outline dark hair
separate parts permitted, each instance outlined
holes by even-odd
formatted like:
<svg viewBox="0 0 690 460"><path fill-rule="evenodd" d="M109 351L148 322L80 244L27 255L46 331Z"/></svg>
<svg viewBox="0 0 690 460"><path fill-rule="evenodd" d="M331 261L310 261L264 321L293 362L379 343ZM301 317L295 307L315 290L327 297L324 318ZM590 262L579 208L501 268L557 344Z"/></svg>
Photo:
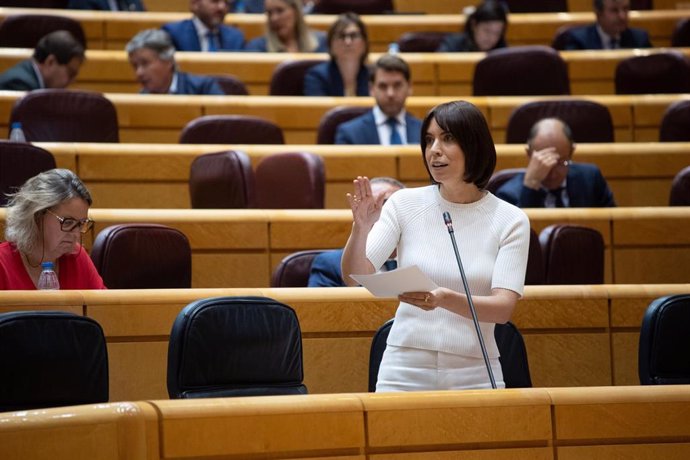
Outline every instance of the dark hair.
<svg viewBox="0 0 690 460"><path fill-rule="evenodd" d="M367 30L365 25L358 14L351 12L347 12L339 15L336 20L328 30L327 39L329 51L332 60L334 57L331 53L332 43L336 36L344 30L348 25L353 24L357 26L365 43L365 51L360 61L364 63L367 58L369 51L369 43Z"/></svg>
<svg viewBox="0 0 690 460"><path fill-rule="evenodd" d="M34 50L33 57L37 62L42 63L46 60L49 55L54 55L58 63L62 65L68 64L75 57L82 59L84 58L84 47L69 31L63 30L59 30L50 33L42 37L37 44Z"/></svg>
<svg viewBox="0 0 690 460"><path fill-rule="evenodd" d="M506 9L502 3L492 0L488 0L478 5L473 13L470 14L466 19L464 31L471 44L472 49L477 52L478 48L475 41L472 24L476 25L482 22L497 21L503 22L504 26L503 32L493 49L506 47L505 36L507 25L507 18Z"/></svg>
<svg viewBox="0 0 690 460"><path fill-rule="evenodd" d="M373 84L375 80L376 71L380 69L381 70L389 72L400 72L408 83L410 81L411 75L409 66L403 59L396 55L384 54L376 62L370 74L370 80Z"/></svg>
<svg viewBox="0 0 690 460"><path fill-rule="evenodd" d="M562 128L562 132L565 137L569 142L572 148L573 140L572 131L568 124L561 119L556 117L547 117L549 118L544 118L538 121L531 127L527 141L527 143L530 149L532 148L532 143L534 139L539 133L543 124L546 122L559 122Z"/></svg>
<svg viewBox="0 0 690 460"><path fill-rule="evenodd" d="M604 0L593 0L593 7L595 11L600 12L603 10L604 6Z"/></svg>
<svg viewBox="0 0 690 460"><path fill-rule="evenodd" d="M431 109L426 116L423 122L421 132L421 143L422 156L426 168L433 183L435 183L429 169L425 156L427 146L426 135L431 121L435 120L442 130L453 135L463 152L465 161L465 173L462 179L466 182L475 184L480 190L485 188L496 166L496 149L487 122L480 110L472 104L466 101L455 101L441 104Z"/></svg>

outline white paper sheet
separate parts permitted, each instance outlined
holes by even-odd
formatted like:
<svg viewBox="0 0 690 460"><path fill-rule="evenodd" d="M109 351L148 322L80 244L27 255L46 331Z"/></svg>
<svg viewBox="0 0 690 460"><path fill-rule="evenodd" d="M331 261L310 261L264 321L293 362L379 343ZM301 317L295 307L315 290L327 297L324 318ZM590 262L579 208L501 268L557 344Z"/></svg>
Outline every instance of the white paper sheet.
<svg viewBox="0 0 690 460"><path fill-rule="evenodd" d="M386 272L381 272L369 275L351 275L349 276L367 289L374 295L378 297L396 297L404 292L425 291L430 291L439 287L419 269L416 265L413 265Z"/></svg>

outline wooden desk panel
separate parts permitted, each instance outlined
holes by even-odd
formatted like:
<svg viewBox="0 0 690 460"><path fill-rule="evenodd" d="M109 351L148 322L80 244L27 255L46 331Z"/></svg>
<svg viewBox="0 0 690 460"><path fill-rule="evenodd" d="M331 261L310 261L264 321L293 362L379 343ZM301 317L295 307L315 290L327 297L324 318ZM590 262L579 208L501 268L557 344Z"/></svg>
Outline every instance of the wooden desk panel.
<svg viewBox="0 0 690 460"><path fill-rule="evenodd" d="M189 96L112 94L105 94L114 104L118 113L121 142L177 143L182 129L188 122L201 115L216 114L242 114L258 116L274 122L282 127L287 144L313 144L316 139L318 123L327 111L338 106L371 106L374 102L372 98L292 97L246 96ZM611 112L618 142L649 141L650 132L658 132L661 115L651 118L651 113L662 114L671 103L690 97L686 95L652 95L648 96L593 96L587 98L606 105ZM465 99L476 105L487 118L495 142L502 143L510 114L517 107L529 101L559 99L555 97L469 97ZM407 111L422 119L431 108L450 99L446 97L410 97L407 102ZM6 129L12 105L24 93L0 90L0 130ZM300 117L293 116L298 112Z"/></svg>

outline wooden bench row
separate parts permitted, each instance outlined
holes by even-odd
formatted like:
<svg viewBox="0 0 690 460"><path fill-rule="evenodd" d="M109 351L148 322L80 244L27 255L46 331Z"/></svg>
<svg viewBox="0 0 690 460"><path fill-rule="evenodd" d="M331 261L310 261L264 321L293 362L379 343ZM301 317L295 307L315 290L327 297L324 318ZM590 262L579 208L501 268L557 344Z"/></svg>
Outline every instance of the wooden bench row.
<svg viewBox="0 0 690 460"><path fill-rule="evenodd" d="M120 129L120 141L126 143L177 143L182 129L190 121L203 115L233 114L258 116L278 124L283 130L287 144L313 144L316 140L317 128L322 117L330 109L340 106L373 106L374 100L368 97L350 98L316 97L226 96L181 96L125 94L106 94L116 107ZM659 141L659 125L668 106L674 102L690 98L687 94L673 95L609 96L581 97L598 102L608 107L612 117L617 142L642 142ZM568 97L464 97L482 110L492 131L493 138L496 143L504 142L508 119L515 108L527 102L538 100L563 99ZM429 109L440 103L459 98L441 97L412 97L407 100L407 109L418 117L423 118ZM11 91L0 91L0 131L6 130L13 104L24 93Z"/></svg>
<svg viewBox="0 0 690 460"><path fill-rule="evenodd" d="M259 289L230 289L67 291L52 293L33 291L0 291L0 312L39 309L64 310L95 319L102 325L107 338L110 374L110 401L167 399L166 380L168 338L175 318L186 305L198 299L220 296L267 296L294 307L299 319L303 338L305 382L311 393L367 392L369 355L372 335L387 320L393 317L398 303L395 299L375 298L362 288L323 288ZM665 285L533 286L526 287L524 298L520 300L512 319L524 335L534 387L639 385L637 361L639 332L645 310L651 301L660 296L690 292L689 284Z"/></svg>
<svg viewBox="0 0 690 460"><path fill-rule="evenodd" d="M0 8L0 20L10 14L53 14L69 16L79 21L84 29L90 49L123 49L125 44L140 30L160 27L166 23L190 18L189 12L157 12L139 13L51 10L11 8ZM374 15L362 17L367 27L372 51L385 51L390 43L395 42L404 32L428 31L459 32L464 26L466 16L459 14L406 15ZM510 14L506 40L511 46L533 44L550 45L557 30L562 26L594 23L595 18L590 7L587 12L555 13ZM669 46L675 25L679 20L687 17L687 11L670 9L651 11L635 11L630 13L630 25L648 30L652 43L657 46ZM242 29L247 40L264 34L266 20L264 15L228 14L225 23ZM308 15L305 20L311 28L326 31L334 21L334 15ZM460 5L452 12L459 13Z"/></svg>
<svg viewBox="0 0 690 460"><path fill-rule="evenodd" d="M393 0L394 11L401 13L454 14L462 10L463 8L476 5L476 1L472 0L436 0L432 2L421 0ZM188 0L146 0L147 10L151 12L155 11L184 12L188 10ZM688 8L687 2L680 0L654 0L651 7L656 10L668 10L680 8ZM584 12L593 10L591 0L569 0L567 11L574 12Z"/></svg>
<svg viewBox="0 0 690 460"><path fill-rule="evenodd" d="M94 205L99 208L162 208L181 209L190 207L188 182L191 163L198 155L226 150L238 150L248 154L254 166L266 156L291 151L305 151L320 155L324 159L326 182L326 208L347 208L345 193L350 191L353 178L359 175L396 177L409 186L427 185L429 181L418 146L387 147L377 146L275 145L226 145L37 143L54 155L58 166L73 170L86 183L94 198ZM671 182L678 171L690 164L690 143L609 143L605 144L578 144L574 158L578 161L598 164L611 188L619 206L664 206L668 204ZM525 167L527 163L524 145L497 145L498 160L496 170Z"/></svg>
<svg viewBox="0 0 690 460"><path fill-rule="evenodd" d="M690 455L690 436L687 429L690 400L688 386L666 387L528 389L522 390L290 396L204 400L142 401L0 414L0 455L4 458L21 458L26 460L94 458L121 460L252 458L290 459L309 458L350 460L414 458L418 459L445 458L516 460L643 458L685 459Z"/></svg>
<svg viewBox="0 0 690 460"><path fill-rule="evenodd" d="M164 224L177 228L189 238L192 249L192 286L197 288L238 287L269 287L271 273L283 257L293 252L308 249L343 247L351 230L351 212L347 210L210 210L92 209L89 215L96 220L95 230L84 236L84 245L90 248L97 233L107 226L124 223L145 222ZM556 223L567 223L586 226L597 230L602 234L605 244L605 282L618 284L635 283L686 283L690 264L690 208L684 207L575 209L526 209L533 229L538 232L547 226ZM0 209L0 227L4 226L5 210Z"/></svg>
<svg viewBox="0 0 690 460"><path fill-rule="evenodd" d="M415 96L450 96L455 97L472 95L473 77L476 63L485 57L485 53L401 53L402 57L410 64ZM189 72L214 75L229 74L235 75L245 83L251 95L268 95L271 78L276 66L287 59L328 59L327 54L312 54L292 55L261 53L224 53L218 54L196 53L178 53L176 59L182 70ZM615 93L615 69L619 62L630 57L668 51L662 48L644 50L562 51L561 55L566 62L569 70L571 93L575 95L610 95ZM137 93L139 89L125 51L89 50L84 64L72 88L111 92ZM31 55L31 50L0 48L0 72ZM690 48L679 48L675 50L690 56ZM369 61L375 62L379 54L372 54Z"/></svg>

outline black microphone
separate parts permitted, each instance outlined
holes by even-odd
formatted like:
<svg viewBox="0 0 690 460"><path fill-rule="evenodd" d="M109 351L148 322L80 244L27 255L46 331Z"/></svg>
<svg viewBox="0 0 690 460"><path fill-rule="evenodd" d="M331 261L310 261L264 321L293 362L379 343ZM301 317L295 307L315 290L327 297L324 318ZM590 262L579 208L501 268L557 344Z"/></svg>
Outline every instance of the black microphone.
<svg viewBox="0 0 690 460"><path fill-rule="evenodd" d="M480 327L476 312L464 270L459 253L454 233L451 216L448 211L443 213L443 218L452 242L456 259L459 269L464 289L467 296L469 306L476 332L480 345L483 357L487 370L492 388L495 389L497 388L495 380L487 352L486 347Z"/></svg>

